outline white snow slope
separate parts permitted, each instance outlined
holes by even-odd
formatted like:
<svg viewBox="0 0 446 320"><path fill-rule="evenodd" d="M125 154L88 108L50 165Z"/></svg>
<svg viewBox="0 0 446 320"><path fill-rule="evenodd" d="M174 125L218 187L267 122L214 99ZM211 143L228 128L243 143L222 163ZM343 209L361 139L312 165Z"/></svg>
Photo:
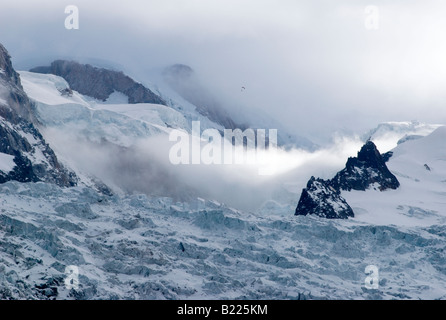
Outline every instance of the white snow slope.
<svg viewBox="0 0 446 320"><path fill-rule="evenodd" d="M400 144L387 165L399 180L402 187L393 191L342 192L354 210L356 217L346 220L330 220L308 216L294 216L292 210L287 214L276 210L293 205L286 202L266 206L257 212L245 212L214 201L198 198L185 201L139 194L104 196L85 185L64 189L51 184L10 182L0 185L0 299L33 299L446 299L446 187L446 128L440 127L428 136ZM106 139L113 137L123 144L140 124L146 122L148 128L164 131L169 129L160 122L166 114L175 126L182 118L178 114L158 106L142 105L127 109L122 105L104 105L92 107L90 103L74 102L80 96L73 92L73 97L60 104L38 102L39 113L48 125L59 122L88 130L92 118ZM65 286L66 266L76 266L79 272L77 289ZM372 289L366 281L365 267L375 265L379 271L378 286ZM38 93L32 95L31 85L40 85L33 75L20 74L31 82L23 85L35 101ZM56 89L49 92L60 98ZM296 192L294 207L300 194Z"/></svg>

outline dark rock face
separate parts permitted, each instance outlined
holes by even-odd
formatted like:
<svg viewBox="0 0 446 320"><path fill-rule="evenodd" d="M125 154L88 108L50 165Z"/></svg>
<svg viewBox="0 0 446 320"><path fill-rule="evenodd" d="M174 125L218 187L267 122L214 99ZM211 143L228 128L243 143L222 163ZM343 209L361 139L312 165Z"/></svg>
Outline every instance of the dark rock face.
<svg viewBox="0 0 446 320"><path fill-rule="evenodd" d="M385 163L389 161L389 159L393 156L393 152L391 151L389 151L383 154L381 154L382 158Z"/></svg>
<svg viewBox="0 0 446 320"><path fill-rule="evenodd" d="M311 214L330 219L346 219L354 216L353 211L344 198L340 195L340 191L335 189L330 185L330 181L323 180L318 178L311 177L307 184L306 188L302 192L298 205L295 211L295 215L306 215Z"/></svg>
<svg viewBox="0 0 446 320"><path fill-rule="evenodd" d="M17 86L17 87L21 88L20 78L17 72L13 69L10 58L11 58L9 54L2 44L0 44L0 69L1 67L2 71L0 74L0 78L9 82L13 85Z"/></svg>
<svg viewBox="0 0 446 320"><path fill-rule="evenodd" d="M120 92L128 96L128 101L130 104L141 103L152 103L166 105L165 101L146 87L120 72L94 67L88 64L82 64L72 61L56 60L48 67L37 67L30 70L32 72L48 74L48 73L63 77L68 83L72 89L77 91L82 94L104 101L115 91Z"/></svg>
<svg viewBox="0 0 446 320"><path fill-rule="evenodd" d="M338 172L333 179L329 180L316 179L312 176L302 193L294 215L303 215L312 214L331 219L343 219L354 216L353 211L346 201L341 195L341 191L360 190L364 191L371 187L377 188L381 191L388 189L397 189L400 184L396 177L390 172L385 164L393 154L390 152L381 155L372 141L367 141L358 153L358 156L349 158L344 169Z"/></svg>
<svg viewBox="0 0 446 320"><path fill-rule="evenodd" d="M375 145L372 141L368 141L361 149L358 153L357 157L353 157L349 158L344 169L337 173L335 177L331 180L331 184L335 189L348 191L352 190L361 190L363 191L373 186L377 188L381 191L388 189L397 189L400 185L397 179L388 169L385 163L389 156L388 154L384 157L380 154Z"/></svg>
<svg viewBox="0 0 446 320"><path fill-rule="evenodd" d="M0 44L0 97L7 103L3 103L0 99L0 116L9 119L10 122L16 123L20 121L21 117L31 122L35 121L33 106L26 94L24 92L20 80L20 76L13 68L8 51Z"/></svg>
<svg viewBox="0 0 446 320"><path fill-rule="evenodd" d="M2 153L14 156L13 161L15 165L13 169L9 172L4 172L0 170L0 184L10 180L16 180L22 182L29 182L44 181L53 183L63 186L72 186L76 185L77 179L74 173L68 171L59 163L54 152L45 141L36 127L38 124L34 114L34 105L23 90L18 73L14 70L7 50L0 43L0 153Z"/></svg>

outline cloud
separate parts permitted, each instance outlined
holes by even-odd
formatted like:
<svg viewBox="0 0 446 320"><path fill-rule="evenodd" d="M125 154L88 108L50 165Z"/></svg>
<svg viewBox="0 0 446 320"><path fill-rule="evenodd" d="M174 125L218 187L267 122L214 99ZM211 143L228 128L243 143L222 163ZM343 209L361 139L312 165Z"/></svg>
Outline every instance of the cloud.
<svg viewBox="0 0 446 320"><path fill-rule="evenodd" d="M169 158L170 151L175 142L171 142L166 135L155 136L138 140L131 147L121 147L105 141L94 141L63 128L42 128L45 139L56 152L60 160L78 173L80 177L95 177L110 187L119 194L143 193L158 196L168 196L180 201L198 197L216 200L239 209L254 211L261 207L267 200L286 197L285 203L290 206L296 205L301 191L312 174L324 178L330 178L343 167L348 156L355 156L362 143L358 138L338 137L329 147L313 152L297 149L287 150L278 149L273 156L269 151L262 152L262 159L269 156L271 166L276 173L272 175L259 175L259 168L266 168L263 162L235 164L173 164ZM235 152L239 154L243 152L242 148L234 148Z"/></svg>
<svg viewBox="0 0 446 320"><path fill-rule="evenodd" d="M74 1L80 12L80 30L68 30L64 28L64 3L54 1L18 1L2 4L0 15L0 30L11 30L2 34L2 41L12 54L14 63L20 70L47 63L56 58L91 59L117 65L141 81L150 82L154 79L151 70L175 63L189 64L229 110L241 110L249 107L268 113L282 123L291 132L306 136L319 143L327 143L335 131L366 131L381 121L418 119L427 122L445 122L446 116L443 110L446 93L443 89L446 76L446 46L443 40L446 22L441 13L445 11L446 5L443 1L432 0L421 3L414 1L373 1L380 11L380 29L368 31L364 26L366 6L370 5L369 1L261 1L248 0L238 1L194 0L148 1L136 0L126 1ZM247 89L240 95L241 85Z"/></svg>

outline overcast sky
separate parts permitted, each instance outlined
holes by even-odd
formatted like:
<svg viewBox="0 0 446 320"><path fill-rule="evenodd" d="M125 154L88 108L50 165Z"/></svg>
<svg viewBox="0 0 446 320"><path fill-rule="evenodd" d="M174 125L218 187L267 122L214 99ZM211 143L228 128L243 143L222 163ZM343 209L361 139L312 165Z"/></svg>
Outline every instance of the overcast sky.
<svg viewBox="0 0 446 320"><path fill-rule="evenodd" d="M183 63L192 67L207 86L224 100L229 108L252 107L267 111L292 131L319 142L329 138L334 131L364 131L372 128L382 121L417 120L438 123L446 123L446 1L437 0L416 1L406 0L385 1L339 0L302 1L290 0L176 0L82 1L17 1L2 2L0 13L0 42L9 50L16 68L21 70L48 63L57 58L88 59L105 65L109 63L121 66L125 72L149 79L154 69L176 63ZM71 4L79 7L79 30L67 30L64 25L65 17L65 6ZM365 10L370 4L379 10L379 29L369 29L371 13ZM247 89L241 93L242 85Z"/></svg>

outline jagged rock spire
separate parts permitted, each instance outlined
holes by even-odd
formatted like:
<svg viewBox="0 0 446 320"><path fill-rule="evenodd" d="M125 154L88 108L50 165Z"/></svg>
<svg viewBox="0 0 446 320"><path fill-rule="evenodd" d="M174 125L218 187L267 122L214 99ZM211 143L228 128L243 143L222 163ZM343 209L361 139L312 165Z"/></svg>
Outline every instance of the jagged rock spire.
<svg viewBox="0 0 446 320"><path fill-rule="evenodd" d="M395 176L390 172L385 163L392 154L388 152L384 157L380 154L376 146L371 140L367 140L357 155L357 157L350 157L347 162L345 168L337 173L333 179L329 180L315 179L313 176L308 182L306 188L304 188L295 211L295 215L303 215L312 214L331 219L338 218L343 219L354 216L353 210L341 195L341 190L365 190L372 187L383 191L387 189L395 189L399 187L399 182Z"/></svg>
<svg viewBox="0 0 446 320"><path fill-rule="evenodd" d="M390 172L386 165L387 157L383 157L379 152L375 144L370 140L366 142L358 153L356 157L349 158L344 169L337 173L335 177L331 180L331 184L335 189L351 191L352 190L361 190L363 191L373 186L381 191L388 189L397 189L399 186L399 182L395 176Z"/></svg>
<svg viewBox="0 0 446 320"><path fill-rule="evenodd" d="M328 181L313 177L311 177L307 184L306 188L302 190L302 193L297 207L295 211L295 215L306 215L310 214L331 219L344 219L354 216L353 210L348 204L345 199L341 196L339 191L334 189Z"/></svg>

